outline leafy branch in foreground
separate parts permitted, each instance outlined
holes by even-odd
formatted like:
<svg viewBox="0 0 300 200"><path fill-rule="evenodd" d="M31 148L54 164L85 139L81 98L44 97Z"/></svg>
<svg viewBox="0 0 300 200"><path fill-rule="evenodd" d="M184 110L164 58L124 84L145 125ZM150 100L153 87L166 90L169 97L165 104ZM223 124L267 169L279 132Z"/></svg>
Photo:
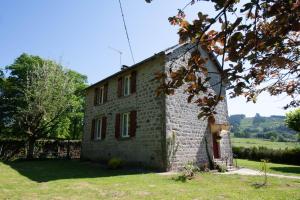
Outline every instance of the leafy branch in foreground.
<svg viewBox="0 0 300 200"><path fill-rule="evenodd" d="M191 22L186 21L184 10L187 6L195 4L196 0L191 0L184 8L179 10L177 15L169 18L170 23L179 27L178 35L180 43L191 43L192 47L183 54L191 53L187 66L176 68L171 66L169 72L157 75L157 79L169 81L163 81L158 90L169 95L174 94L175 90L185 84L189 85L185 91L188 95L188 102L193 102L200 106L201 111L198 117L207 117L214 122L214 114L216 114L216 105L225 98L221 91L221 87L226 85L229 90L230 97L244 96L249 101L256 102L259 95L263 92L268 92L271 96L282 95L290 96L291 101L283 108L296 107L300 106L300 15L300 0L251 0L240 2L236 0L206 0L212 4L217 12L213 18L201 12L198 13L198 18ZM220 77L220 90L214 92L209 89L210 86L207 65L208 57L201 54L201 49L220 58L221 62ZM202 4L201 0L196 1ZM152 1L145 1L149 3Z"/></svg>

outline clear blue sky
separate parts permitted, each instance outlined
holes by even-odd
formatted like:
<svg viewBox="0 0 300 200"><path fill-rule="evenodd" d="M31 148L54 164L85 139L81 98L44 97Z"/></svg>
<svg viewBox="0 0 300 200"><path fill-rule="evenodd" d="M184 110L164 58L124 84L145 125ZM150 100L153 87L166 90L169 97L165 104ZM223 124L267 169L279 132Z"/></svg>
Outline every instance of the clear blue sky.
<svg viewBox="0 0 300 200"><path fill-rule="evenodd" d="M88 76L89 83L93 83L119 70L119 55L107 47L111 46L123 52L123 64L130 65L132 64L121 16L118 0L103 1L95 0L84 1L80 0L44 0L40 1L32 0L1 0L0 5L0 66L5 66L10 64L23 52L55 60L70 68ZM169 25L167 18L175 14L178 8L182 8L188 1L184 0L156 0L152 3L148 4L143 0L134 1L132 0L122 0L126 20L133 49L134 57L137 62L142 60L178 42L177 28ZM257 112L266 116L274 114L282 115L286 112L280 108L286 103L286 98L271 98L267 95L263 95L257 104L245 103L244 99L240 98L228 101L230 114L242 113L252 117ZM210 4L205 2L202 2L190 7L186 10L188 17L191 19L195 18L198 10L211 14L215 13Z"/></svg>

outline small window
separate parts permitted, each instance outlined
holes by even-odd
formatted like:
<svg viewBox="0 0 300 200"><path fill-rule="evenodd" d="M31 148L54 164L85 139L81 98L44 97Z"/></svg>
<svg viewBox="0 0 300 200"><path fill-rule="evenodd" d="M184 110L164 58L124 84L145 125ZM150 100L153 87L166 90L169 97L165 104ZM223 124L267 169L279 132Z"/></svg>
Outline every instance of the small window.
<svg viewBox="0 0 300 200"><path fill-rule="evenodd" d="M122 114L121 125L121 133L122 137L129 137L129 113L124 113Z"/></svg>
<svg viewBox="0 0 300 200"><path fill-rule="evenodd" d="M130 95L130 75L126 76L125 76L123 80L124 81L123 84L124 85L123 90L123 95L126 96Z"/></svg>
<svg viewBox="0 0 300 200"><path fill-rule="evenodd" d="M104 102L104 87L100 87L99 93L99 97L98 104L103 104Z"/></svg>
<svg viewBox="0 0 300 200"><path fill-rule="evenodd" d="M104 95L105 90L103 86L99 88L96 88L95 91L95 105L99 105L104 103L104 99L105 93Z"/></svg>
<svg viewBox="0 0 300 200"><path fill-rule="evenodd" d="M101 140L101 136L102 132L101 134L102 128L102 120L100 119L96 119L95 124L95 132L94 133L96 141L97 140Z"/></svg>

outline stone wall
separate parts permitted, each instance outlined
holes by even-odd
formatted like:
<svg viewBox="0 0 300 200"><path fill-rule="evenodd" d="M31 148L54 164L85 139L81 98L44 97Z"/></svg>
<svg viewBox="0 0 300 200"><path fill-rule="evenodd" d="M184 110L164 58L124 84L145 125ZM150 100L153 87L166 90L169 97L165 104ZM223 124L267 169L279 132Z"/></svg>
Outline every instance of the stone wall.
<svg viewBox="0 0 300 200"><path fill-rule="evenodd" d="M47 139L49 140L36 140L34 147L34 153L33 155L34 159L41 159L50 158L61 159L65 158L74 159L79 159L80 157L81 145L81 141L77 140L53 140ZM10 139L6 140L0 140L0 160L7 160L26 159L26 154L27 144L25 140L16 140Z"/></svg>
<svg viewBox="0 0 300 200"><path fill-rule="evenodd" d="M182 168L187 162L192 161L199 165L209 162L208 156L213 158L212 145L212 135L210 132L210 128L206 120L201 119L199 120L197 116L199 112L197 105L191 103L187 103L187 96L184 92L184 86L175 91L175 95L169 96L166 97L166 109L165 113L166 117L167 152L169 168L175 170ZM189 57L191 53L187 53L184 57L177 58L183 54L190 45L186 45L177 49L166 57L166 72L172 64L173 69L174 68L186 65ZM226 101L219 103L217 111L216 123L228 123L228 114ZM221 158L227 155L232 157L230 140L229 140L228 136L224 136L220 142ZM213 62L208 61L207 66L210 72L218 72L218 70ZM218 82L219 77L216 73L212 73L210 84L213 85ZM214 90L219 91L220 86L214 86ZM225 91L223 87L222 92L225 96ZM202 55L205 55L205 52L201 51Z"/></svg>
<svg viewBox="0 0 300 200"><path fill-rule="evenodd" d="M82 145L82 158L87 159L103 161L107 161L111 158L116 157L121 159L129 164L131 163L145 166L158 168L163 170L165 164L163 159L164 155L162 149L163 142L165 137L163 113L164 107L164 100L162 96L156 98L155 91L158 86L157 82L154 78L156 72L163 70L164 64L164 55L158 55L134 68L137 73L136 92L126 97L117 97L117 82L118 76L114 76L108 80L108 99L106 103L98 106L94 106L94 87L88 89L86 99L86 103L84 129L84 135ZM137 110L137 126L135 138L121 139L117 140L115 137L115 119L116 113L128 112L133 110ZM92 118L107 116L107 129L105 140L93 141L90 139ZM120 75L125 75L132 71L126 70ZM101 82L100 84L96 86L101 86Z"/></svg>
<svg viewBox="0 0 300 200"><path fill-rule="evenodd" d="M84 135L82 143L82 158L91 160L106 161L114 157L120 158L126 162L157 168L162 170L179 169L183 167L188 161L195 161L198 165L208 163L208 157L213 157L212 146L212 135L210 132L210 128L206 120L199 120L197 116L199 112L199 108L194 104L187 104L187 96L184 92L184 87L177 90L174 96L156 96L155 91L159 84L154 77L155 73L159 71L167 71L172 63L177 67L181 65L185 65L188 60L189 53L183 58L176 59L181 54L190 46L185 45L179 48L170 49L163 54L160 54L137 65L133 68L137 73L137 92L127 97L117 97L117 85L118 75L113 76L105 82L101 82L97 85L87 90L84 128ZM117 140L115 137L115 117L116 113L128 112L133 110L137 110L137 123L136 136L129 139ZM91 126L93 118L107 116L107 130L105 139L96 141L91 139ZM108 82L108 100L104 105L94 106L94 88ZM216 121L221 124L228 123L228 117L226 100L219 104L217 109L218 113ZM232 159L231 147L229 135L226 135L220 142L222 157L228 156ZM208 67L212 73L211 86L219 81L218 70L213 62L209 60ZM119 75L125 75L133 69L128 69ZM220 87L216 84L213 89L218 91ZM225 93L224 87L222 88L223 95Z"/></svg>

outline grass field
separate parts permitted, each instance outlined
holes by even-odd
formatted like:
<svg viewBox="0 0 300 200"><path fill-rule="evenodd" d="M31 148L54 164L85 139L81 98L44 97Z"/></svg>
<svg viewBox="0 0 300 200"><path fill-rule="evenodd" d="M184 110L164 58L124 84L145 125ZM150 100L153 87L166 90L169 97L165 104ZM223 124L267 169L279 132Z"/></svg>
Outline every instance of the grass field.
<svg viewBox="0 0 300 200"><path fill-rule="evenodd" d="M289 165L273 163L269 163L267 164L268 172L269 173L281 174L286 175L299 176L300 178L300 166L293 165ZM252 169L261 170L261 162L247 160L241 159L237 159L237 162L238 166Z"/></svg>
<svg viewBox="0 0 300 200"><path fill-rule="evenodd" d="M252 138L237 138L233 137L231 138L232 142L232 146L241 147L239 146L246 147L251 147L255 146L257 147L262 146L273 149L279 149L292 148L296 148L296 147L300 148L300 143L298 142L274 142L260 139Z"/></svg>
<svg viewBox="0 0 300 200"><path fill-rule="evenodd" d="M273 199L300 199L300 180L289 179L269 178L269 184L265 187L255 187L255 183L261 183L263 178L259 176L219 175L210 173L200 174L193 180L182 182L176 179L177 175L169 176L163 176L156 173L141 173L141 171L131 171L125 170L111 171L100 168L100 166L95 164L78 162L78 161L49 160L47 161L24 161L5 163L0 162L0 199L104 199L123 199L127 200L138 199L221 199L264 199L268 200Z"/></svg>

